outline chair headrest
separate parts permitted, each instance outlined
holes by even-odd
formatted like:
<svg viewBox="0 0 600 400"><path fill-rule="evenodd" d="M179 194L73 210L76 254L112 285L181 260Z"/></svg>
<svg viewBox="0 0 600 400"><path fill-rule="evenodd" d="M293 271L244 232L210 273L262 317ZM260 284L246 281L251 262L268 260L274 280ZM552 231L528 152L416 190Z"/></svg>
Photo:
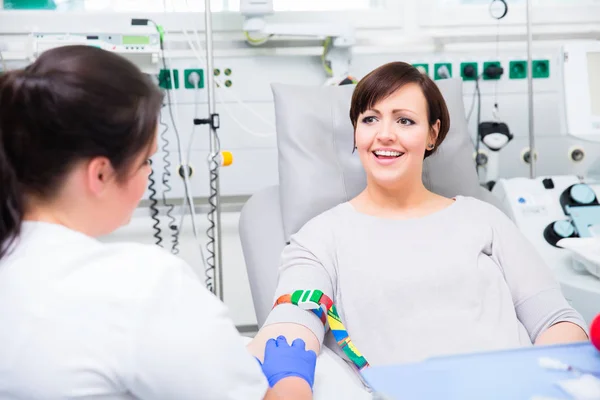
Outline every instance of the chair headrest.
<svg viewBox="0 0 600 400"><path fill-rule="evenodd" d="M282 217L286 241L312 218L329 209L358 195L366 187L366 176L357 152L353 154L353 127L349 117L350 102L355 85L313 87L284 84L271 84L274 97L279 163L279 186ZM433 192L449 197L459 195L481 198L481 190L473 159L474 148L469 137L464 112L462 81L457 79L449 79L436 82L446 101L450 116L451 124L447 137L435 153L424 161L423 180L426 187Z"/></svg>

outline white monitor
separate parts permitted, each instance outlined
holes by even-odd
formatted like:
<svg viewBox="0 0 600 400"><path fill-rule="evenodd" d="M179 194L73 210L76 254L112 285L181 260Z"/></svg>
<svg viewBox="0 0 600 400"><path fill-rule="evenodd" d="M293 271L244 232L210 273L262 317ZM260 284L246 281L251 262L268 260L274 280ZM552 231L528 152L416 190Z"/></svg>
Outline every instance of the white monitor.
<svg viewBox="0 0 600 400"><path fill-rule="evenodd" d="M85 34L81 33L35 33L31 35L32 43L31 49L32 53L32 58L36 58L45 51L54 48L69 45L85 45L97 47L112 52L116 53L128 59L139 67L142 72L152 75L157 75L161 67L160 60L161 51L159 34L155 32L151 33L134 31L129 33L98 34L94 33Z"/></svg>
<svg viewBox="0 0 600 400"><path fill-rule="evenodd" d="M564 112L564 127L567 134L585 140L600 141L600 40L568 44L563 47L562 56L562 71L563 97L562 101Z"/></svg>

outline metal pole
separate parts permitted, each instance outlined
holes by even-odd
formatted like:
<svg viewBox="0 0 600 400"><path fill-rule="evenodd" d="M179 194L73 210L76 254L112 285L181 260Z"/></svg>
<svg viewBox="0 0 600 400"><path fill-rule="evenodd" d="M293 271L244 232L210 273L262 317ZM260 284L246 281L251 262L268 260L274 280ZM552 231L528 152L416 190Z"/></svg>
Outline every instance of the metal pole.
<svg viewBox="0 0 600 400"><path fill-rule="evenodd" d="M532 0L527 0L527 13L526 17L527 23L527 72L528 94L528 105L529 127L529 138L530 166L530 178L533 179L536 175L535 164L536 160L535 153L534 126L533 88L532 48L532 23L531 19L532 9Z"/></svg>
<svg viewBox="0 0 600 400"><path fill-rule="evenodd" d="M210 195L214 197L215 207L214 249L215 255L214 264L215 268L214 273L214 285L215 293L219 299L223 300L223 282L222 259L221 242L222 244L220 197L219 178L217 177L212 186ZM210 4L210 0L205 0L205 20L206 42L206 63L207 69L206 73L207 81L209 118L216 113L215 98L215 93L213 53L213 41L212 18ZM218 155L220 151L216 128L210 123L210 154L211 160Z"/></svg>

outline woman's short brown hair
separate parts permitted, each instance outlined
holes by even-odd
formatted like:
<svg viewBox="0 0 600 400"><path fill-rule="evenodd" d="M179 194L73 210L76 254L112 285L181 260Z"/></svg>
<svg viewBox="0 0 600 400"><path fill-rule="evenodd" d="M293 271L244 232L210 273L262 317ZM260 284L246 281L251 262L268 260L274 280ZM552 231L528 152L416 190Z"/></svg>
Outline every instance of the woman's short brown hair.
<svg viewBox="0 0 600 400"><path fill-rule="evenodd" d="M415 83L419 85L426 99L428 111L428 121L431 128L439 120L440 126L434 149L425 151L424 159L435 152L446 136L450 125L450 118L444 98L436 84L427 76L411 65L403 62L392 62L383 65L372 71L359 81L353 93L349 115L355 130L357 125L359 115L372 107L380 101L388 97L408 83Z"/></svg>

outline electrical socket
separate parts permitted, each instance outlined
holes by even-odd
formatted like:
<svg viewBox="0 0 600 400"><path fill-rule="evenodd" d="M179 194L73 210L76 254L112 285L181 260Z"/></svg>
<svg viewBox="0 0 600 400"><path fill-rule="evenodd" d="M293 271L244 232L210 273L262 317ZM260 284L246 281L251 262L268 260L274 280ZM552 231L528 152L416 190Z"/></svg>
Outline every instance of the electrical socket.
<svg viewBox="0 0 600 400"><path fill-rule="evenodd" d="M170 90L173 89L173 84L171 81L171 70L165 69L161 69L158 76L159 82L159 87ZM174 69L173 72L175 82L174 83L174 88L179 90L179 74L177 69Z"/></svg>
<svg viewBox="0 0 600 400"><path fill-rule="evenodd" d="M510 61L509 66L509 78L512 79L523 79L527 78L527 61L523 61L519 60L517 61Z"/></svg>
<svg viewBox="0 0 600 400"><path fill-rule="evenodd" d="M202 69L184 69L184 87L187 89L194 89L198 88L200 89L204 88L204 74ZM198 74L199 80L197 84L194 83L193 78L194 74Z"/></svg>
<svg viewBox="0 0 600 400"><path fill-rule="evenodd" d="M460 64L460 66L461 76L464 81L473 81L477 79L478 73L478 63L476 62L464 62Z"/></svg>
<svg viewBox="0 0 600 400"><path fill-rule="evenodd" d="M532 77L535 78L549 78L550 73L550 69L549 60L533 60L532 65Z"/></svg>
<svg viewBox="0 0 600 400"><path fill-rule="evenodd" d="M435 80L452 78L452 64L450 63L437 63L435 64L434 65L434 78Z"/></svg>
<svg viewBox="0 0 600 400"><path fill-rule="evenodd" d="M490 61L484 62L483 69L483 80L498 80L504 73L500 62L496 61Z"/></svg>

